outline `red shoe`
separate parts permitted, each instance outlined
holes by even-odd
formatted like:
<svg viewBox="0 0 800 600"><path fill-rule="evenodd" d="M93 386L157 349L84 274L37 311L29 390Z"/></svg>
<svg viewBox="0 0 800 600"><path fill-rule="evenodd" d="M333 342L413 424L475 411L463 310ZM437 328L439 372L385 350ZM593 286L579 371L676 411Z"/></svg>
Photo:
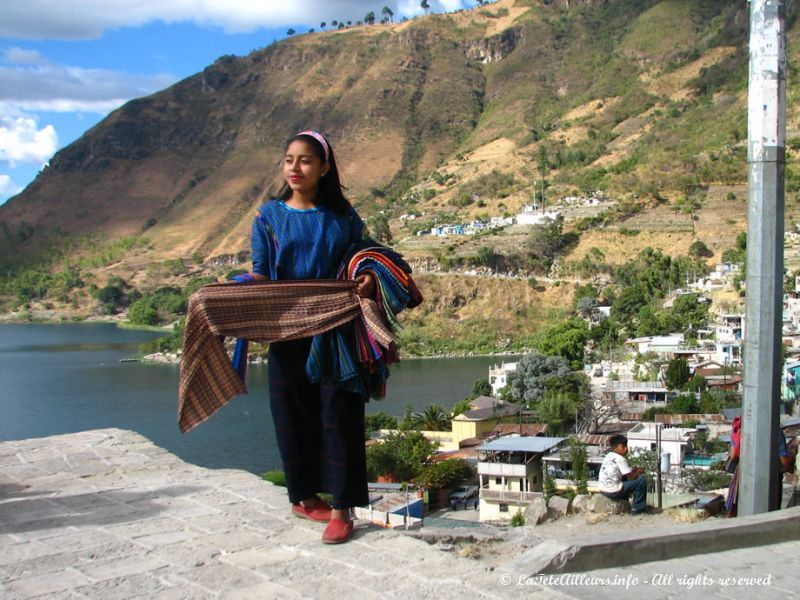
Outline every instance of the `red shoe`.
<svg viewBox="0 0 800 600"><path fill-rule="evenodd" d="M300 503L292 505L292 512L296 517L308 519L313 521L326 522L330 521L331 517L331 508L328 504L321 500L311 507L307 507Z"/></svg>
<svg viewBox="0 0 800 600"><path fill-rule="evenodd" d="M353 521L349 519L345 521L346 520L335 518L330 520L322 536L322 541L327 544L336 544L346 542L351 538L353 531Z"/></svg>

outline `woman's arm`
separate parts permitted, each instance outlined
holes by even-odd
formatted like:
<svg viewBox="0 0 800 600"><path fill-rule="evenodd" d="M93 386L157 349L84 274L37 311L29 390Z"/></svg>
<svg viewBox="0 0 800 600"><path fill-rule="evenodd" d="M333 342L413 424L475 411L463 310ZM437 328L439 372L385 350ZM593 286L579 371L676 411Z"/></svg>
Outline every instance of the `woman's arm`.
<svg viewBox="0 0 800 600"><path fill-rule="evenodd" d="M251 234L251 250L253 267L251 271L237 275L228 280L226 283L244 283L269 281L269 265L272 258L273 246L273 241L270 236L260 212L257 212L252 225Z"/></svg>
<svg viewBox="0 0 800 600"><path fill-rule="evenodd" d="M274 241L271 233L268 229L265 219L259 210L254 219L251 232L251 251L253 267L251 273L254 281L265 281L270 279L270 266L274 261Z"/></svg>

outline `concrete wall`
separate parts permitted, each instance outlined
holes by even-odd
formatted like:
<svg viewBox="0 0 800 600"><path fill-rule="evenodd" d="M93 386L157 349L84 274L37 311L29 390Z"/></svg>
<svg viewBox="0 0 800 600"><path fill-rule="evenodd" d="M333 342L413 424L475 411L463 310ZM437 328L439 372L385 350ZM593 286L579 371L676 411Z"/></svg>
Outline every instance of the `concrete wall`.
<svg viewBox="0 0 800 600"><path fill-rule="evenodd" d="M458 443L465 439L481 436L490 432L496 426L500 419L490 419L479 421L472 421L460 420L456 418L452 422L452 433L450 434L454 443Z"/></svg>
<svg viewBox="0 0 800 600"><path fill-rule="evenodd" d="M377 525L387 528L405 528L406 519L404 514L400 515L377 510L366 507L355 507L354 510L356 518L368 520ZM409 517L408 521L409 529L415 529L421 527L423 522L422 518Z"/></svg>
<svg viewBox="0 0 800 600"><path fill-rule="evenodd" d="M500 512L500 502L481 499L479 504L480 516L480 521L508 521L518 512L523 512L527 505L520 505L509 503L502 503L507 505L508 509L507 512Z"/></svg>

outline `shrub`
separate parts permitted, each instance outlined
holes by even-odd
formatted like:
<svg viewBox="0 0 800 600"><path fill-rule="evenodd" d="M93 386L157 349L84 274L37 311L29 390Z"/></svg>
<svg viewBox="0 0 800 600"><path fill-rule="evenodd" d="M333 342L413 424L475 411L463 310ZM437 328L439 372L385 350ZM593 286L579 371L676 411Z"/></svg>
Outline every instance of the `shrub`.
<svg viewBox="0 0 800 600"><path fill-rule="evenodd" d="M543 486L543 490L545 501L549 501L549 499L557 494L557 490L555 482L553 478L547 473L544 477Z"/></svg>
<svg viewBox="0 0 800 600"><path fill-rule="evenodd" d="M525 520L522 511L518 510L512 517L509 524L513 527L517 527L525 525Z"/></svg>
<svg viewBox="0 0 800 600"><path fill-rule="evenodd" d="M712 469L687 469L688 476L689 480L696 489L703 491L729 487L732 475L726 472Z"/></svg>
<svg viewBox="0 0 800 600"><path fill-rule="evenodd" d="M709 249L705 243L700 240L697 240L691 244L688 250L689 256L697 259L702 258L708 258L713 256L713 252Z"/></svg>
<svg viewBox="0 0 800 600"><path fill-rule="evenodd" d="M366 436L368 440L376 431L382 429L397 429L398 425L397 418L389 415L380 410L379 412L371 414L367 414L365 418L366 428Z"/></svg>
<svg viewBox="0 0 800 600"><path fill-rule="evenodd" d="M570 461L572 465L573 477L573 481L576 486L576 490L578 494L588 494L588 474L589 470L588 463L588 457L586 447L575 438L570 438L569 449Z"/></svg>
<svg viewBox="0 0 800 600"><path fill-rule="evenodd" d="M285 475L283 471L279 470L271 470L261 475L263 479L272 483L277 486L286 487L287 485Z"/></svg>
<svg viewBox="0 0 800 600"><path fill-rule="evenodd" d="M420 432L408 431L402 433L390 435L384 442L370 447L367 451L367 470L370 478L374 480L380 475L391 474L401 481L409 481L419 475L427 458L434 452L436 445L425 438Z"/></svg>
<svg viewBox="0 0 800 600"><path fill-rule="evenodd" d="M475 475L471 466L462 459L450 459L425 465L420 471L414 480L417 485L430 489L439 488L448 488L457 485L463 481Z"/></svg>
<svg viewBox="0 0 800 600"><path fill-rule="evenodd" d="M142 298L132 304L129 310L128 317L133 324L153 326L159 324L159 319L158 312L152 304L151 300L147 298Z"/></svg>

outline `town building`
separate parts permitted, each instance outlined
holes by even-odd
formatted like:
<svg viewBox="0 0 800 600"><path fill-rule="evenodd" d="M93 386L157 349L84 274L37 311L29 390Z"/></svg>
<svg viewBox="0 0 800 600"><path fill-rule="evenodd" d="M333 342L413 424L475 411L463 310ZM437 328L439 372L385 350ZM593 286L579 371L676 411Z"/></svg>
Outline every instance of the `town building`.
<svg viewBox="0 0 800 600"><path fill-rule="evenodd" d="M539 225L547 222L556 220L561 214L559 211L540 211L537 205L525 205L521 212L517 213L516 218L516 223L519 225Z"/></svg>
<svg viewBox="0 0 800 600"><path fill-rule="evenodd" d="M670 467L680 467L683 463L685 457L692 450L691 439L697 428L663 427L661 431L661 452L670 454ZM629 452L657 450L656 434L656 423L639 423L627 433Z"/></svg>
<svg viewBox="0 0 800 600"><path fill-rule="evenodd" d="M471 409L454 417L452 421L450 438L452 445L441 448L446 450L458 449L463 441L472 438L485 438L499 423L519 420L520 408L517 404L486 396L481 396L472 401Z"/></svg>
<svg viewBox="0 0 800 600"><path fill-rule="evenodd" d="M665 404L669 396L669 391L664 383L660 381L620 381L608 380L604 389L605 395L615 402L624 401L633 404Z"/></svg>
<svg viewBox="0 0 800 600"><path fill-rule="evenodd" d="M567 438L555 437L536 437L509 435L488 442L478 448L478 461L480 521L508 520L517 512L524 509L535 497L541 495L543 488L543 457L561 446Z"/></svg>
<svg viewBox="0 0 800 600"><path fill-rule="evenodd" d="M509 374L516 371L518 363L516 362L504 362L499 365L492 366L489 370L489 382L494 396L499 396L502 389L508 385L508 378Z"/></svg>

